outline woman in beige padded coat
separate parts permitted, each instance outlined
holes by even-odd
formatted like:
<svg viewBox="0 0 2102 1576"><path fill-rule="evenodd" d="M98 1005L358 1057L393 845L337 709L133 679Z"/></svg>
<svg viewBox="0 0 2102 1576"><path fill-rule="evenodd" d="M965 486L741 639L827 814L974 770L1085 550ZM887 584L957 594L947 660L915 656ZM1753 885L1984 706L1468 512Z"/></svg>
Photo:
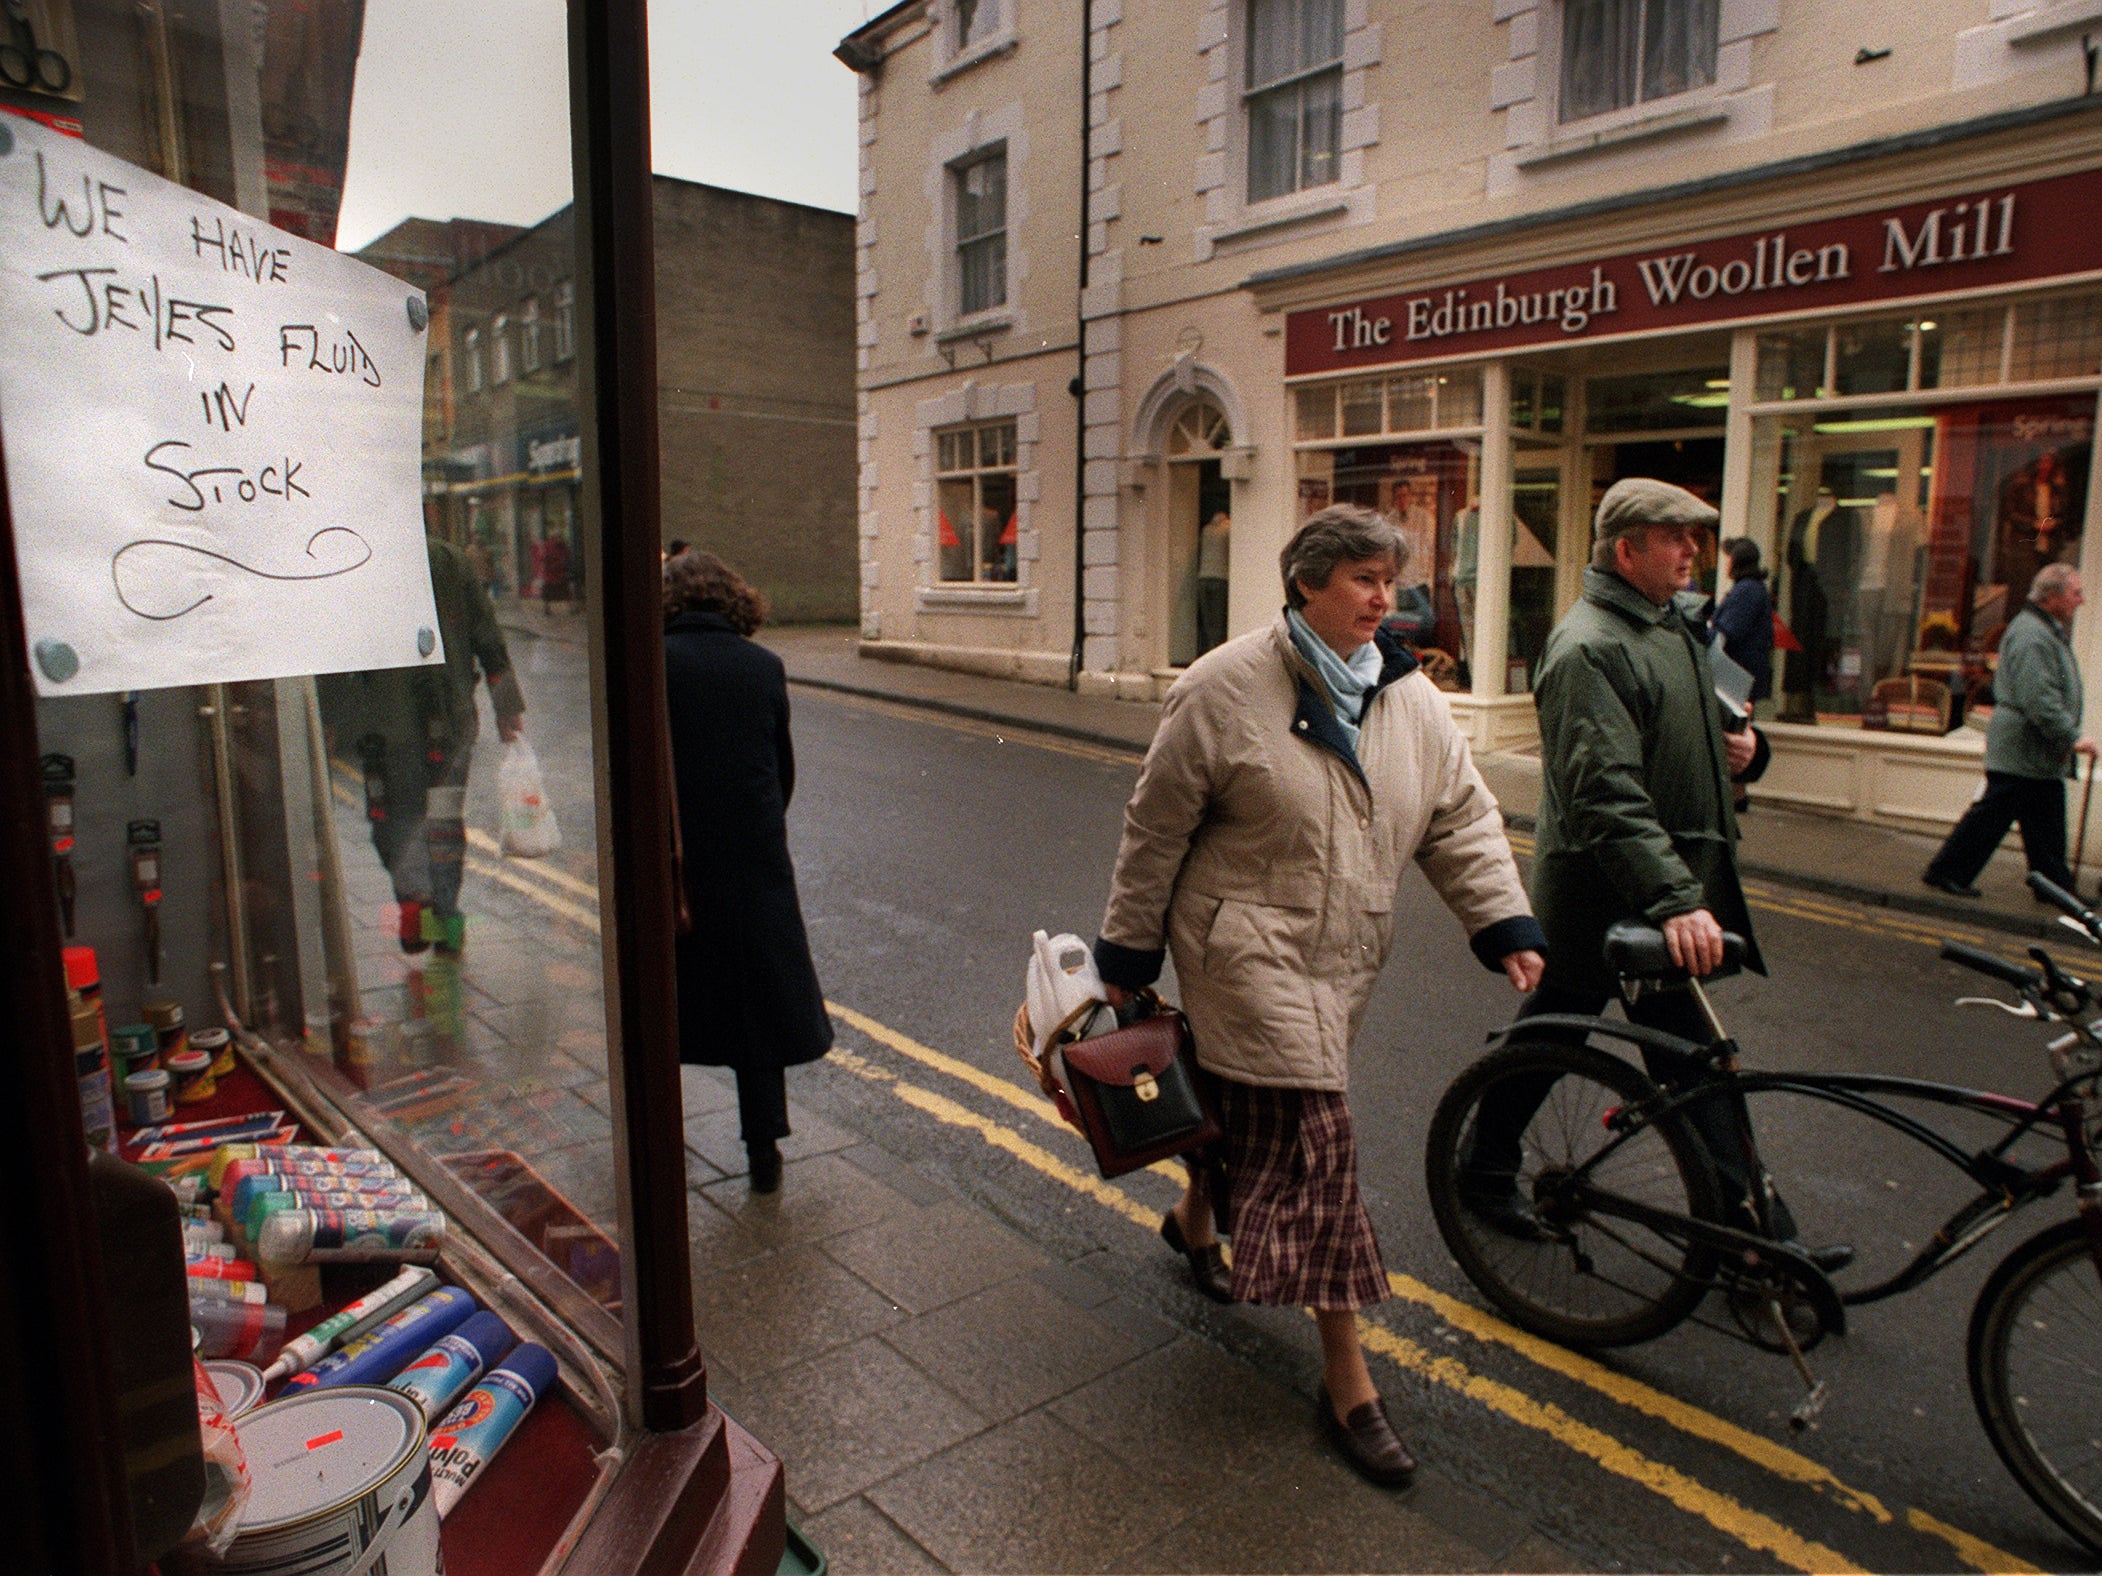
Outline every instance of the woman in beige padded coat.
<svg viewBox="0 0 2102 1576"><path fill-rule="evenodd" d="M1385 1268L1357 1186L1355 1147L1345 1096L1350 1045L1390 946L1398 881L1413 858L1467 931L1476 957L1524 992L1538 984L1545 938L1530 912L1498 810L1440 696L1401 645L1380 629L1408 549L1397 529L1372 511L1340 504L1311 516L1281 555L1288 607L1276 623L1208 652L1172 688L1129 806L1095 959L1113 1002L1154 981L1171 950L1200 1065L1211 1075L1223 1122L1224 1198L1199 1164L1161 1235L1188 1259L1199 1289L1217 1299L1312 1307L1324 1350L1320 1420L1339 1450L1368 1479L1394 1487L1415 1470L1373 1385L1355 1330L1355 1312L1386 1296ZM1229 1280L1215 1226L1224 1225L1234 1248Z"/></svg>

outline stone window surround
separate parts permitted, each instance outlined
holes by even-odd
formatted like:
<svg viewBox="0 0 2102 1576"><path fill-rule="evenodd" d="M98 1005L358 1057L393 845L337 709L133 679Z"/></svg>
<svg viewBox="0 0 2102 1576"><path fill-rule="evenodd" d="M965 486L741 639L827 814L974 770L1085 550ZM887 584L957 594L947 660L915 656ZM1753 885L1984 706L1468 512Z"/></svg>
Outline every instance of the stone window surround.
<svg viewBox="0 0 2102 1576"><path fill-rule="evenodd" d="M913 439L916 476L912 501L918 523L913 539L916 568L915 608L918 612L993 614L1035 618L1039 613L1040 588L1032 583L1035 564L1041 555L1041 539L1032 518L1042 488L1038 457L1040 422L1036 383L991 384L972 379L942 396L916 402ZM936 579L939 549L935 489L936 433L942 429L993 421L1011 418L1016 424L1017 580L1012 584L943 584Z"/></svg>
<svg viewBox="0 0 2102 1576"><path fill-rule="evenodd" d="M2057 83L2077 81L2085 66L2082 54L2083 35L2102 27L2102 7L2093 0L1989 0L1987 22L1956 33L1951 90L1966 91L2034 73L2047 73L2045 80Z"/></svg>
<svg viewBox="0 0 2102 1576"><path fill-rule="evenodd" d="M1339 180L1253 204L1246 200L1246 173L1245 44L1247 0L1206 0L1198 19L1197 51L1205 65L1205 79L1195 101L1201 148L1195 164L1195 190L1203 207L1194 231L1194 260L1201 263L1218 251L1238 251L1345 224L1369 222L1375 215L1375 190L1365 173L1366 152L1379 140L1379 105L1370 92L1369 71L1382 62L1383 27L1370 19L1370 0L1345 0Z"/></svg>
<svg viewBox="0 0 2102 1576"><path fill-rule="evenodd" d="M1504 113L1505 149L1491 157L1487 188L1493 196L1571 171L1591 168L1598 158L1646 148L1658 142L1700 133L1726 144L1766 134L1771 128L1772 84L1752 84L1752 39L1778 31L1780 0L1719 0L1716 82L1710 86L1564 125L1557 118L1562 0L1490 0L1493 23L1507 27L1510 58L1491 72L1490 109Z"/></svg>
<svg viewBox="0 0 2102 1576"><path fill-rule="evenodd" d="M1001 10L1000 25L994 34L965 50L956 51L947 4L932 4L926 14L933 25L933 64L928 77L929 86L938 91L947 81L990 59L1010 53L1018 46L1017 12L1022 0L998 0Z"/></svg>
<svg viewBox="0 0 2102 1576"><path fill-rule="evenodd" d="M924 302L933 331L925 350L930 357L939 353L941 342L980 333L1028 333L1031 320L1021 301L1029 272L1029 249L1023 242L1031 215L1028 182L1030 140L1023 103L1018 99L993 111L971 108L957 127L930 139L923 187L931 216L924 236L928 266ZM1006 156L1006 300L1002 305L965 317L958 312L959 274L955 244L956 218L955 171L958 166L1004 143Z"/></svg>

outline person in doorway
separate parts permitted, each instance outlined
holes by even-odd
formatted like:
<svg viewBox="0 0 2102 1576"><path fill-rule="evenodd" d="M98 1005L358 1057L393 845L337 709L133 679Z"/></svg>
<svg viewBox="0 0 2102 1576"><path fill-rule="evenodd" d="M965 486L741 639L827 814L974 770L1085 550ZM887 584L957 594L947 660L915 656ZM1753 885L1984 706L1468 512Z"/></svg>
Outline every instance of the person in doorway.
<svg viewBox="0 0 2102 1576"><path fill-rule="evenodd" d="M1170 1248L1185 1255L1199 1290L1210 1298L1313 1308L1324 1356L1319 1421L1344 1458L1372 1482L1398 1487L1415 1471L1369 1375L1355 1327L1356 1312L1388 1294L1380 1252L1357 1182L1355 1139L1345 1096L1350 1046L1391 943L1397 882L1412 857L1465 928L1478 960L1524 990L1539 982L1542 933L1529 912L1497 806L1440 697L1403 646L1381 627L1406 557L1406 541L1385 517L1341 504L1312 515L1281 555L1287 606L1278 620L1201 656L1172 687L1125 816L1108 905L1094 952L1112 1003L1154 982L1172 949L1197 1053L1222 1113L1221 1181L1202 1163L1160 1229ZM1229 1277L1217 1239L1223 1226L1235 1248Z"/></svg>
<svg viewBox="0 0 2102 1576"><path fill-rule="evenodd" d="M2079 756L2094 760L2097 743L2081 733L2084 699L2082 680L2070 644L2070 623L2085 599L2079 574L2068 564L2052 563L2035 573L2027 600L2008 623L2000 642L1981 791L1922 874L1925 885L1967 899L1982 896L1975 882L2010 827L2019 822L2027 867L2071 893L2076 878L2066 862L2064 784Z"/></svg>
<svg viewBox="0 0 2102 1576"><path fill-rule="evenodd" d="M440 957L457 956L464 944L465 917L460 908L466 842L465 795L480 719L475 700L477 668L489 688L497 736L507 743L521 736L525 704L491 600L459 548L429 536L426 550L445 658L441 664L329 676L321 681L321 698L332 736L353 741L362 767L367 814L374 846L389 875L398 907L398 940L404 952L415 954L434 947Z"/></svg>
<svg viewBox="0 0 2102 1576"><path fill-rule="evenodd" d="M783 1162L777 1142L790 1134L784 1069L821 1058L833 1044L833 1031L810 953L787 841L785 817L796 779L782 660L750 638L766 617L764 599L718 557L690 549L669 560L664 569L666 683L685 899L692 923L676 939L680 1061L734 1069L751 1191L771 1194L781 1185Z"/></svg>
<svg viewBox="0 0 2102 1576"><path fill-rule="evenodd" d="M543 613L551 612L552 604L556 601L572 604L573 599L570 549L566 538L558 533L551 533L541 541L536 550L536 571L540 584Z"/></svg>
<svg viewBox="0 0 2102 1576"><path fill-rule="evenodd" d="M1660 928L1674 964L1698 978L1723 964L1725 931L1745 937L1748 966L1764 974L1738 875L1732 783L1758 777L1769 755L1764 736L1748 724L1731 733L1714 687L1706 631L1688 623L1687 611L1706 599L1687 589L1705 536L1718 522L1717 510L1683 488L1648 478L1618 480L1601 499L1595 519L1595 548L1579 600L1548 637L1535 686L1544 762L1531 896L1549 943L1546 977L1525 1003L1519 1018L1559 1013L1595 1017L1618 992L1602 952L1608 928L1632 919ZM1492 1228L1521 1240L1541 1240L1547 1229L1516 1189L1524 1132L1554 1083L1509 1080L1484 1098L1462 1181L1462 1201ZM1740 1227L1755 1228L1758 1179L1747 1172L1748 1141L1735 1106L1716 1098L1688 1104L1689 1116L1711 1153ZM1631 1020L1704 1045L1714 1038L1698 1000L1684 988L1648 991L1626 1009ZM1667 1088L1697 1086L1706 1075L1704 1062L1690 1054L1644 1047L1649 1073ZM1793 1216L1776 1196L1770 1219L1784 1242L1797 1237ZM1851 1262L1851 1250L1834 1246L1811 1254L1829 1272Z"/></svg>
<svg viewBox="0 0 2102 1576"><path fill-rule="evenodd" d="M1229 513L1223 510L1215 513L1200 529L1197 564L1197 598L1198 654L1202 654L1223 643L1226 638L1231 526Z"/></svg>

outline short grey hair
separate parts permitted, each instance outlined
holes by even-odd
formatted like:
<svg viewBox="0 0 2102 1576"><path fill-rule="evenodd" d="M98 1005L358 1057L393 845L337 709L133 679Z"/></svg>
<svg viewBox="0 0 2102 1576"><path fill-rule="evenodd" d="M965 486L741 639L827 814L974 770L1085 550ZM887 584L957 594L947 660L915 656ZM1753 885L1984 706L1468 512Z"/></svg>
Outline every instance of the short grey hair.
<svg viewBox="0 0 2102 1576"><path fill-rule="evenodd" d="M1288 607L1303 608L1307 599L1299 587L1301 581L1318 590L1325 587L1338 564L1385 557L1392 560L1397 576L1407 567L1409 541L1386 516L1356 505L1336 503L1310 516L1288 542L1279 558Z"/></svg>
<svg viewBox="0 0 2102 1576"><path fill-rule="evenodd" d="M2052 562L2039 569L2032 580L2027 598L2031 602L2041 603L2044 599L2056 596L2066 591L2078 572L2075 566L2064 562Z"/></svg>

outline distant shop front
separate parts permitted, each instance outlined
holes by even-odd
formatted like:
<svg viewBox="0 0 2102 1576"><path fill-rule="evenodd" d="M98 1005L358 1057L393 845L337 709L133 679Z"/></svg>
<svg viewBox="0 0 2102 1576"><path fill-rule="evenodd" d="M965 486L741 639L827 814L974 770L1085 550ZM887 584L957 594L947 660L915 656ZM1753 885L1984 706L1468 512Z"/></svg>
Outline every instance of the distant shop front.
<svg viewBox="0 0 2102 1576"><path fill-rule="evenodd" d="M1778 187L1753 188L1670 224L1605 221L1348 260L1351 296L1323 301L1314 269L1254 281L1258 304L1285 310L1285 371L1299 512L1346 500L1390 512L1413 545L1402 595L1430 663L1481 748L1520 746L1535 735L1529 685L1549 629L1579 593L1597 497L1624 475L1662 476L1716 503L1725 535L1758 543L1793 650L1777 653L1768 795L1868 818L1921 825L1952 821L1975 788L1982 735L1962 723L1988 703L2000 632L2045 562L2072 562L2092 579L2093 436L2102 381L2102 168L2071 169L2028 180L1979 178L1937 193L1913 166L1884 172L1884 187L1927 195L1830 212L1815 183L1798 178L1799 219ZM2102 627L2075 630L2084 671L2102 674ZM1483 262L1537 259L1537 266L1495 272ZM1853 188L1872 200L1877 180L1852 173Z"/></svg>

